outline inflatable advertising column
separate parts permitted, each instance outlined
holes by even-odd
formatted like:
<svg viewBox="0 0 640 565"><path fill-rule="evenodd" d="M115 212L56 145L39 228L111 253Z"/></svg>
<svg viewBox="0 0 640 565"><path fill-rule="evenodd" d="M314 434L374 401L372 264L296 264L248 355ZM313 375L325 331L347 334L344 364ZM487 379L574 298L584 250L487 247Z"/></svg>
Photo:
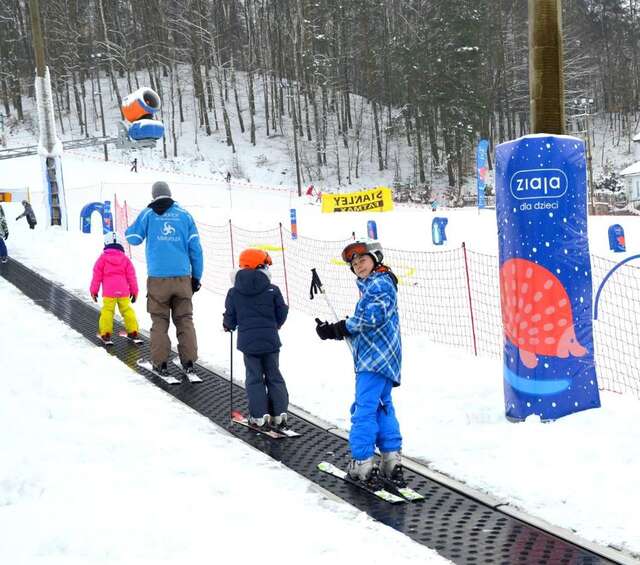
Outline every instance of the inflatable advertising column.
<svg viewBox="0 0 640 565"><path fill-rule="evenodd" d="M582 140L567 136L536 134L501 144L496 149L497 220L498 224L501 304L504 336L503 366L506 417L519 421L534 413L544 420L551 420L579 411L600 406L595 367L591 316L592 308L592 279L587 230L587 194L585 148Z"/></svg>

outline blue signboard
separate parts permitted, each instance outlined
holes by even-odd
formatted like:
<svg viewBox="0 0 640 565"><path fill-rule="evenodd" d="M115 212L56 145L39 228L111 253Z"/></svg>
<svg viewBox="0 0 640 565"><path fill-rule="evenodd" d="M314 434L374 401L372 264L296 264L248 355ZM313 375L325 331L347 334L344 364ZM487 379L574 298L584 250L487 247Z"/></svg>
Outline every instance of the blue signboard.
<svg viewBox="0 0 640 565"><path fill-rule="evenodd" d="M611 251L618 252L625 252L626 250L625 233L623 227L619 224L614 224L609 227L608 231L609 245Z"/></svg>
<svg viewBox="0 0 640 565"><path fill-rule="evenodd" d="M445 229L448 222L448 219L444 217L434 217L432 221L432 241L434 245L443 245L447 240Z"/></svg>
<svg viewBox="0 0 640 565"><path fill-rule="evenodd" d="M485 195L486 181L488 177L488 160L487 151L489 144L488 140L481 139L477 148L477 161L476 165L477 177L477 194L478 208L485 208Z"/></svg>
<svg viewBox="0 0 640 565"><path fill-rule="evenodd" d="M367 230L368 238L375 240L379 239L378 238L376 221L370 219L367 223Z"/></svg>
<svg viewBox="0 0 640 565"><path fill-rule="evenodd" d="M506 416L521 420L534 413L544 419L555 419L571 413L600 406L595 367L591 314L592 308L592 278L587 232L587 195L585 149L583 141L572 137L541 134L525 137L496 146L496 186L500 265L500 286L504 341L504 383Z"/></svg>

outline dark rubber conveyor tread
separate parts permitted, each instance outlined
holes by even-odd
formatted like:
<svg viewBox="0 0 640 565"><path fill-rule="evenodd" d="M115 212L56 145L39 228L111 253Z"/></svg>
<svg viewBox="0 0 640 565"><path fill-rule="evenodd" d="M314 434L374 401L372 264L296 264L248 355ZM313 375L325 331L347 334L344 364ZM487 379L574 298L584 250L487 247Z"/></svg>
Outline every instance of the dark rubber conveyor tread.
<svg viewBox="0 0 640 565"><path fill-rule="evenodd" d="M379 521L403 533L416 541L433 549L449 560L462 564L595 564L615 562L523 522L423 476L404 470L409 484L428 498L423 502L392 505L318 470L317 464L324 459L344 468L348 459L347 441L299 417L291 416L292 427L305 435L293 440L274 441L230 422L229 397L229 380L198 365L198 372L204 382L169 385L140 368L136 363L141 356L149 358L149 341L143 336L144 344L136 345L123 338L119 339L107 351L121 360L132 370L147 377L153 383L231 433ZM39 305L96 344L96 331L99 310L11 258L8 263L0 265L0 275ZM244 389L234 384L234 409L247 412ZM169 362L169 373L180 378L180 370ZM115 335L124 328L117 326Z"/></svg>

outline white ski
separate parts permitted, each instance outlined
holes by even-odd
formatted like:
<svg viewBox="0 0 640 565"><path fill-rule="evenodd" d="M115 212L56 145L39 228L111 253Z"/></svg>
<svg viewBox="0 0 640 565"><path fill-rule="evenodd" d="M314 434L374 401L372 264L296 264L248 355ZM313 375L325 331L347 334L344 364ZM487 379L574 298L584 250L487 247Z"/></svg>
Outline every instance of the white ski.
<svg viewBox="0 0 640 565"><path fill-rule="evenodd" d="M201 378L197 375L195 373L191 374L186 373L183 368L181 363L178 357L173 358L173 362L179 369L182 372L183 376L189 380L189 382L193 383L202 382L202 378Z"/></svg>
<svg viewBox="0 0 640 565"><path fill-rule="evenodd" d="M114 342L110 339L107 340L103 339L101 335L100 334L96 334L96 337L99 339L100 343L106 347L109 346L113 346L114 344Z"/></svg>
<svg viewBox="0 0 640 565"><path fill-rule="evenodd" d="M392 504L406 503L407 499L392 493L382 488L377 489L370 486L364 482L351 479L347 473L347 472L326 461L322 461L317 467L321 471L341 479L348 483L358 487L374 495L383 500Z"/></svg>
<svg viewBox="0 0 640 565"><path fill-rule="evenodd" d="M126 338L133 343L139 345L144 343L142 339L140 337L134 338L128 336L128 334L124 331L118 333L119 336L122 337Z"/></svg>
<svg viewBox="0 0 640 565"><path fill-rule="evenodd" d="M137 361L137 365L141 367L150 372L159 378L163 380L168 384L180 384L181 382L180 380L170 375L164 376L155 371L151 363L151 362L140 359Z"/></svg>

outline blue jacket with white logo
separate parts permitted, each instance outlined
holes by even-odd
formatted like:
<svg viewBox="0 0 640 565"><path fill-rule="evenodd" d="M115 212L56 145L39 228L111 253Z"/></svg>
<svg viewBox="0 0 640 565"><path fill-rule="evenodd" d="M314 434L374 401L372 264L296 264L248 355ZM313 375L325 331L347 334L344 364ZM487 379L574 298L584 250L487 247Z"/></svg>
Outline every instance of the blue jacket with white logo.
<svg viewBox="0 0 640 565"><path fill-rule="evenodd" d="M196 225L191 215L170 198L161 198L154 201L145 209L139 215L133 224L126 230L125 235L129 245L139 245L146 239L146 256L148 275L152 277L167 277L190 276L196 279L201 279L203 271L203 254Z"/></svg>
<svg viewBox="0 0 640 565"><path fill-rule="evenodd" d="M392 380L396 386L401 382L401 342L397 301L397 291L390 273L373 271L367 278L356 280L362 296L356 305L354 316L346 319L346 328L352 336L351 340L356 373L365 371L377 373Z"/></svg>

